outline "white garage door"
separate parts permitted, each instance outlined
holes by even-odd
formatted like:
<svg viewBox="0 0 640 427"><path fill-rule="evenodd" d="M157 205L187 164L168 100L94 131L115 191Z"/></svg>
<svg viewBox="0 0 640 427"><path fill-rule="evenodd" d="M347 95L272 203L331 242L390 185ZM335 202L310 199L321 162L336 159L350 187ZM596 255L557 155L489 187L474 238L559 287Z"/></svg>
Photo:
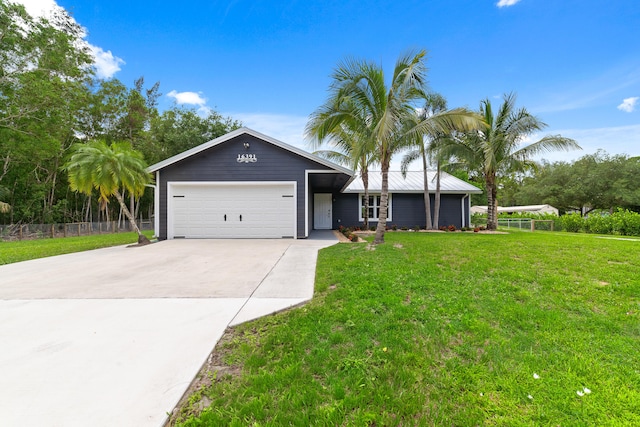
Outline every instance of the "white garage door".
<svg viewBox="0 0 640 427"><path fill-rule="evenodd" d="M168 200L168 238L296 238L296 207L295 182L269 183L251 182L253 183L169 183Z"/></svg>

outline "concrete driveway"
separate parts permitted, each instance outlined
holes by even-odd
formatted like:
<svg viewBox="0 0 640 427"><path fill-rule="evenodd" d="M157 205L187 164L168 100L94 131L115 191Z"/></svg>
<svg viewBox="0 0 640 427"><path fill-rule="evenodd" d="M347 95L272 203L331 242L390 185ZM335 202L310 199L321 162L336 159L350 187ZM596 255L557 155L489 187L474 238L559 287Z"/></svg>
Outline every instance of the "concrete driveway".
<svg viewBox="0 0 640 427"><path fill-rule="evenodd" d="M0 426L161 426L227 327L290 307L312 298L317 251L338 242L331 233L316 233L315 238L299 240L173 240L135 248L115 247L0 266Z"/></svg>

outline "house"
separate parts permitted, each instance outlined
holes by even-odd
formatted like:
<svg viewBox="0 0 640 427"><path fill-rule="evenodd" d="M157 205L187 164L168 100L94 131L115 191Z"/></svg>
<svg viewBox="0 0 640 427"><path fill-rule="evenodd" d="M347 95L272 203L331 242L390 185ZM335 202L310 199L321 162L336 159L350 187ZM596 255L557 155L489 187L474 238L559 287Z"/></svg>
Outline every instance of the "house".
<svg viewBox="0 0 640 427"><path fill-rule="evenodd" d="M408 171L404 177L400 171L390 171L388 175L389 205L387 217L387 225L401 227L413 227L417 226L424 228L426 224L424 197L424 176L422 171ZM476 187L445 172L441 172L440 189L441 196L439 222L435 227L453 225L457 228L470 226L470 194L479 194L483 192ZM336 198L336 204L334 211L338 218L338 223L333 225L358 226L363 225L364 184L358 176ZM378 218L382 183L380 172L370 172L368 177L369 185L369 223L376 226ZM434 217L436 176L436 171L428 171L427 176L429 188L432 218Z"/></svg>
<svg viewBox="0 0 640 427"><path fill-rule="evenodd" d="M155 175L155 234L160 239L193 238L307 238L313 229L335 229L341 225L356 226L361 224L361 180L354 180L354 172L341 166L248 128L241 128L153 165L147 169ZM424 226L424 204L422 200L421 187L411 173L405 182L392 172L390 223L400 226ZM481 190L446 174L443 178L442 224L469 225L469 194ZM370 181L372 224L378 212L380 186L378 174L371 174Z"/></svg>
<svg viewBox="0 0 640 427"><path fill-rule="evenodd" d="M559 213L558 209L552 206L547 204L539 205L515 206L505 207L499 206L497 211L500 213L515 213L538 214L547 214L558 215ZM471 213L473 214L477 213L482 214L487 214L488 206L471 206Z"/></svg>

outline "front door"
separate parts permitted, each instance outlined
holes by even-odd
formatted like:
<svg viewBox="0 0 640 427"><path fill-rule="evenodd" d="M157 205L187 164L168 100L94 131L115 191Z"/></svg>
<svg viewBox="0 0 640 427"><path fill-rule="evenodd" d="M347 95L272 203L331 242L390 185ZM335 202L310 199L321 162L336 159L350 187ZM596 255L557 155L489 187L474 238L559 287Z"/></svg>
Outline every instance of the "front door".
<svg viewBox="0 0 640 427"><path fill-rule="evenodd" d="M315 193L314 196L314 229L332 229L332 193Z"/></svg>

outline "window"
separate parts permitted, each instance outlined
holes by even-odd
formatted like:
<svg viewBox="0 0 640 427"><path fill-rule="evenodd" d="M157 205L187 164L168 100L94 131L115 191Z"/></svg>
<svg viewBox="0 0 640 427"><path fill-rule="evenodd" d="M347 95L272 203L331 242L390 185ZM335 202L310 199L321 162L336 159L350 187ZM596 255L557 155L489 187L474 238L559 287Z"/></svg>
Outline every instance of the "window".
<svg viewBox="0 0 640 427"><path fill-rule="evenodd" d="M369 214L368 216L370 221L378 221L379 217L380 205L380 194L369 194ZM364 221L364 210L365 202L364 195L360 193L359 198L359 221ZM388 221L392 220L392 197L389 193L388 203L388 207L387 218Z"/></svg>

